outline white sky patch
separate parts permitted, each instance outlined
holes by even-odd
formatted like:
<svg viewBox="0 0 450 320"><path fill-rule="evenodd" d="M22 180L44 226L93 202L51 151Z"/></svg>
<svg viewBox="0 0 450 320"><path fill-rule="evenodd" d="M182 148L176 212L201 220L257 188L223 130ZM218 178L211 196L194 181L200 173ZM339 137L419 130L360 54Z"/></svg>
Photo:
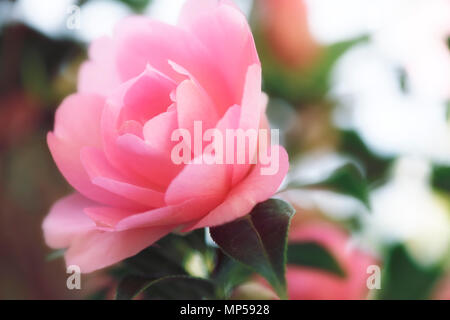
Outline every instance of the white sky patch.
<svg viewBox="0 0 450 320"><path fill-rule="evenodd" d="M375 1L371 0L306 0L308 8L309 20L309 24L312 32L319 42L327 44L345 40L354 37L360 36L379 29L386 25L389 21L395 19L404 8L417 0L379 0Z"/></svg>
<svg viewBox="0 0 450 320"><path fill-rule="evenodd" d="M177 24L179 14L183 5L186 0L169 0L171 1L163 0L153 0L152 4L147 8L146 14L159 20L173 25Z"/></svg>
<svg viewBox="0 0 450 320"><path fill-rule="evenodd" d="M10 22L12 18L13 18L11 14L12 14L14 5L12 2L6 1L1 1L0 4L0 27L1 27L5 24L11 23Z"/></svg>
<svg viewBox="0 0 450 320"><path fill-rule="evenodd" d="M342 115L337 117L344 126L349 126L358 130L369 145L379 153L389 155L409 154L421 156L441 162L450 163L450 128L446 120L446 108L444 102L437 99L433 100L413 90L408 93L402 92L398 78L398 65L380 53L376 46L370 44L360 46L350 51L339 61L334 74L334 84L332 95L340 99L343 106Z"/></svg>
<svg viewBox="0 0 450 320"><path fill-rule="evenodd" d="M74 4L75 0L43 0L39 1L33 0L19 0L14 7L13 16L13 20L23 21L37 30L54 37L58 36L66 32L65 27L65 23L67 16L67 9Z"/></svg>
<svg viewBox="0 0 450 320"><path fill-rule="evenodd" d="M407 6L399 16L375 34L374 40L378 47L386 54L401 62L409 72L412 89L428 99L437 99L446 100L450 98L450 51L447 46L447 39L450 35L450 0L434 0L432 1L414 1L415 5Z"/></svg>
<svg viewBox="0 0 450 320"><path fill-rule="evenodd" d="M99 0L95 1L91 1L82 6L81 11L81 18L80 29L76 30L78 36L82 41L89 42L99 37L106 35L112 35L115 25L124 18L132 14L131 10L125 5L119 2L104 0Z"/></svg>
<svg viewBox="0 0 450 320"><path fill-rule="evenodd" d="M153 4L148 7L146 14L159 20L174 25L176 24L178 20L179 14L186 0L153 0ZM252 0L236 0L234 1L246 16L249 17L253 2Z"/></svg>

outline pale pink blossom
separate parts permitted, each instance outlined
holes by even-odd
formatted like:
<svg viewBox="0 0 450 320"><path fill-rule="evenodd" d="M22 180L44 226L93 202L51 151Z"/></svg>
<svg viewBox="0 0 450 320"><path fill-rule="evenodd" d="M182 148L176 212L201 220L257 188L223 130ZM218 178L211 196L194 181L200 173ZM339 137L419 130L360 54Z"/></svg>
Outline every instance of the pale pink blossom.
<svg viewBox="0 0 450 320"><path fill-rule="evenodd" d="M48 245L54 248L68 248L65 254L66 264L80 266L82 272L89 272L108 266L137 253L172 231L187 231L208 226L217 226L248 214L255 204L269 198L278 188L288 169L288 159L285 150L279 146L272 146L272 154L278 154L279 170L275 175L261 175L262 162L231 165L207 164L174 164L170 157L175 142L171 141L171 133L178 128L193 130L193 121L202 121L203 129L216 128L223 131L228 128L258 129L267 127L267 120L264 114L266 99L261 90L261 68L251 32L244 16L230 1L191 0L186 3L176 27L143 17L129 17L117 26L112 37L104 37L92 43L89 52L89 60L83 64L79 75L78 92L66 98L57 110L54 131L48 134L48 145L58 168L76 192L58 201L51 209L43 224L45 239ZM250 158L257 150L244 150Z"/></svg>

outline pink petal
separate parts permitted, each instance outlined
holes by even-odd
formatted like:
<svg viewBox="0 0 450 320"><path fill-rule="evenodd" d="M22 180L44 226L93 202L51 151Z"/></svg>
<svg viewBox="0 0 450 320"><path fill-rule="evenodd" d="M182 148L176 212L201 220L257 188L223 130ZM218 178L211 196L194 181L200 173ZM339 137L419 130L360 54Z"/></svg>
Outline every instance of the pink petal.
<svg viewBox="0 0 450 320"><path fill-rule="evenodd" d="M70 142L76 146L101 146L100 125L100 120L104 105L104 99L95 95L75 94L67 97L58 108L55 115L55 124L54 133L59 139Z"/></svg>
<svg viewBox="0 0 450 320"><path fill-rule="evenodd" d="M180 65L187 67L194 67L200 60L206 58L204 49L199 42L186 31L171 25L144 17L135 16L124 19L116 26L115 33L116 47L118 52L116 61L118 66L121 79L125 81L137 76L143 71L148 64L174 80L180 80L180 76L168 63L169 59ZM205 59L204 63L209 63Z"/></svg>
<svg viewBox="0 0 450 320"><path fill-rule="evenodd" d="M226 129L237 129L239 126L240 116L241 112L241 108L239 105L235 105L231 107L230 107L221 119L217 122L216 129L220 130L220 131L223 135L225 138Z"/></svg>
<svg viewBox="0 0 450 320"><path fill-rule="evenodd" d="M130 109L125 115L121 115L123 106L137 98L137 97L132 98L130 89L142 78L147 78L144 82L149 81L150 74L153 70L147 69L141 76L125 83L117 93L109 99L102 115L102 121L103 143L106 157L113 166L125 172L132 177L133 184L150 187L155 190L161 191L165 189L170 182L182 168L182 166L177 166L170 161L170 150L167 150L166 144L159 144L160 140L156 139L151 144L147 143L141 138L133 134L127 133L119 136L118 128L120 125L121 118L127 118L131 113ZM137 103L145 103L139 108L145 108L150 109L146 99L142 100L136 100ZM144 88L139 88L139 94L144 94ZM146 133L150 139L149 130L147 126ZM168 89L166 98L170 99ZM148 114L145 116L154 116L158 114ZM139 106L133 109L135 112ZM139 113L136 113L136 117L139 117ZM157 112L155 110L146 112ZM164 135L159 138L164 139ZM129 100L125 99L128 95Z"/></svg>
<svg viewBox="0 0 450 320"><path fill-rule="evenodd" d="M227 101L226 108L234 104L239 104L242 98L245 79L248 67L254 64L259 64L259 60L250 28L244 15L234 7L222 2L214 8L213 4L208 4L204 10L196 10L189 12L189 6L199 6L189 1L186 8L183 12L180 19L181 26L188 30L202 43L216 63L219 70L219 74L223 77L225 82L223 91L229 93L231 99Z"/></svg>
<svg viewBox="0 0 450 320"><path fill-rule="evenodd" d="M165 205L164 198L164 193L160 192L150 189L119 181L111 179L104 177L97 177L92 180L94 184L99 186L112 193L116 194L133 201L147 208L156 208Z"/></svg>
<svg viewBox="0 0 450 320"><path fill-rule="evenodd" d="M187 0L181 10L178 20L178 26L188 26L196 21L200 17L204 14L212 11L217 8L219 4L219 0Z"/></svg>
<svg viewBox="0 0 450 320"><path fill-rule="evenodd" d="M289 167L288 156L285 150L280 146L272 146L272 154L279 154L278 170L276 174L272 175L262 175L260 171L263 166L259 162L253 169L245 179L231 190L224 202L212 211L204 218L190 226L186 227L184 231L187 231L208 226L211 227L226 223L241 217L249 213L254 206L258 203L268 199L275 193L287 173Z"/></svg>
<svg viewBox="0 0 450 320"><path fill-rule="evenodd" d="M86 207L94 205L95 203L76 193L58 200L52 207L49 213L44 220L42 225L44 233L45 240L48 245L53 248L65 248L69 246L75 237L86 233L95 229L95 224L89 217L84 214L83 209Z"/></svg>
<svg viewBox="0 0 450 320"><path fill-rule="evenodd" d="M139 122L135 120L127 120L123 122L118 131L120 136L121 135L129 133L135 135L140 138L143 138L143 125Z"/></svg>
<svg viewBox="0 0 450 320"><path fill-rule="evenodd" d="M120 82L119 76L115 64L115 52L114 43L112 39L108 37L103 37L96 40L90 45L89 52L89 61L83 63L80 69L78 79L78 92L83 93L93 93L101 95L105 97L117 87L119 86Z"/></svg>
<svg viewBox="0 0 450 320"><path fill-rule="evenodd" d="M173 132L177 129L178 125L177 120L177 111L167 111L156 116L146 122L144 126L143 131L144 138L146 143L152 147L158 150L166 150L169 155L175 143L171 141L171 136Z"/></svg>
<svg viewBox="0 0 450 320"><path fill-rule="evenodd" d="M229 186L229 172L226 165L213 163L212 165L204 162L200 163L196 163L196 161L202 161L195 158L190 164L186 165L182 171L173 179L166 192L165 199L168 204L179 204L192 198L207 197L224 197L228 190ZM209 156L204 154L203 157L211 157ZM210 159L209 163L213 162L211 158Z"/></svg>
<svg viewBox="0 0 450 320"><path fill-rule="evenodd" d="M177 165L173 163L167 150L159 150L149 145L143 140L131 134L127 134L117 138L116 143L116 158L124 168L127 168L142 176L147 182L152 184L152 189L160 191L165 190L170 183L178 174L183 169L183 165Z"/></svg>
<svg viewBox="0 0 450 320"><path fill-rule="evenodd" d="M112 193L133 201L144 207L141 208L150 208L159 207L164 205L164 193L159 192L148 188L129 183L127 177L122 175L114 168L108 162L103 152L95 148L83 148L81 154L81 159L86 170L93 184L98 186Z"/></svg>
<svg viewBox="0 0 450 320"><path fill-rule="evenodd" d="M245 131L252 130L257 134L260 127L260 121L263 110L262 102L264 102L261 90L261 67L257 64L256 64L249 67L247 72L244 90L241 107L241 111L239 124L239 128ZM257 149L257 143L252 144L247 140L245 150L235 150L238 152L245 152L245 164L237 164L234 166L232 182L233 185L242 180L248 172L251 167L251 162L255 157L255 153Z"/></svg>
<svg viewBox="0 0 450 320"><path fill-rule="evenodd" d="M91 207L84 208L84 212L96 223L97 227L102 228L106 230L112 231L117 223L123 219L133 215L133 212L117 208L109 207Z"/></svg>
<svg viewBox="0 0 450 320"><path fill-rule="evenodd" d="M250 129L258 129L260 126L260 120L261 114L263 110L263 102L264 96L262 95L261 86L262 80L261 69L260 65L256 64L249 67L246 76L244 90L241 107L242 109L241 114L240 123L239 127L245 130Z"/></svg>
<svg viewBox="0 0 450 320"><path fill-rule="evenodd" d="M53 158L62 174L73 187L87 198L109 205L131 208L136 208L135 204L128 200L113 194L91 183L91 181L82 164L80 158L81 149L85 147L96 147L101 148L100 128L100 117L103 107L103 99L92 95L72 95L65 99L56 112L55 128L54 132L47 135L47 142Z"/></svg>
<svg viewBox="0 0 450 320"><path fill-rule="evenodd" d="M136 229L117 232L111 232L94 230L86 234L75 239L65 254L66 265L78 265L83 273L88 273L111 265L131 256L135 255L162 237L171 232L173 226L164 226L166 227L146 228Z"/></svg>
<svg viewBox="0 0 450 320"><path fill-rule="evenodd" d="M180 13L178 23L179 26L188 26L196 21L200 17L204 14L206 14L214 10L220 5L228 5L237 10L239 10L238 6L231 0L187 0L184 5Z"/></svg>
<svg viewBox="0 0 450 320"><path fill-rule="evenodd" d="M172 104L170 97L170 93L175 87L175 83L160 73L147 67L144 72L135 79L129 85L123 86L125 88L122 101L117 102L121 105L120 117L117 121L122 122L128 120L135 120L143 124L150 119L159 114L166 111L168 107Z"/></svg>
<svg viewBox="0 0 450 320"><path fill-rule="evenodd" d="M220 110L225 110L229 106L238 102L231 99L230 90L219 70L219 66L217 58L206 50L205 46L191 33L181 28L142 17L130 17L119 24L116 30L116 46L118 50L117 59L118 68L122 79L127 80L137 76L143 71L148 64L178 82L186 79L186 75L181 74L170 65L169 61L181 66L199 82ZM203 27L208 28L208 24Z"/></svg>
<svg viewBox="0 0 450 320"><path fill-rule="evenodd" d="M218 113L212 101L204 90L191 80L185 80L176 88L176 102L179 127L189 130L192 138L194 135L194 121L201 121L203 132L208 129L214 127L219 119Z"/></svg>
<svg viewBox="0 0 450 320"><path fill-rule="evenodd" d="M110 164L107 160L105 155L101 149L94 147L85 147L81 149L80 154L81 161L88 175L90 180L92 180L98 177L107 177L111 179L118 180L126 180L125 175L120 172Z"/></svg>
<svg viewBox="0 0 450 320"><path fill-rule="evenodd" d="M188 223L196 219L200 219L211 210L223 201L223 189L227 182L221 183L224 176L230 175L228 166L224 165L211 166L207 165L205 172L200 172L204 169L198 164L192 164L184 175L175 179L181 179L173 185L171 190L168 190L168 197L171 203L181 203L158 209L157 209L127 217L117 223L116 229L122 230L139 226L164 225L175 221L180 224ZM232 106L217 124L217 129L224 133L226 128L236 128L239 123L240 115L240 106ZM187 187L183 190L182 184L186 181L190 184L196 181L209 181L195 187ZM216 190L214 196L205 196L206 193L210 193L211 183ZM202 176L191 182L187 177L191 174ZM212 180L214 175L222 175L222 178L217 176L217 180ZM197 173L189 173L193 171L197 171ZM189 191L189 194L184 192ZM198 197L199 193L202 196Z"/></svg>
<svg viewBox="0 0 450 320"><path fill-rule="evenodd" d="M204 216L215 207L223 200L223 196L210 196L204 197L192 198L180 204L170 206L152 210L150 211L132 215L124 218L115 225L115 230L124 230L141 227L162 226L175 223L179 226L185 224L190 223Z"/></svg>

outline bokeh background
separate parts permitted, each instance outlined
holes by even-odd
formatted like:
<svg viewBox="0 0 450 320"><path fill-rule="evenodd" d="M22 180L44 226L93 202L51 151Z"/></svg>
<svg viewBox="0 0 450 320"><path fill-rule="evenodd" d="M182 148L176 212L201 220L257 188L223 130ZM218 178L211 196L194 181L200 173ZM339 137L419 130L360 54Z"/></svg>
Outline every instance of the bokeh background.
<svg viewBox="0 0 450 320"><path fill-rule="evenodd" d="M351 241L379 258L382 265L394 266L411 281L418 278L426 284L419 287L420 297L450 299L450 245L450 0L339 0L236 0L250 21L263 67L263 87L270 97L268 112L271 124L282 131L281 139L290 154L291 168L287 181L315 182L350 160L365 174L370 210L351 193L313 190L288 191L285 195L301 214L319 216L351 231ZM78 66L86 57L87 44L93 39L112 32L114 24L125 16L138 13L174 24L184 0L1 0L0 8L0 299L76 299L88 297L104 279L98 274L84 276L82 291L67 289L63 260L48 258L51 251L44 245L41 227L42 220L55 200L70 192L70 188L59 173L52 160L45 141L46 133L52 129L55 110L65 96L75 91ZM397 259L390 248L400 245L407 254L407 260Z"/></svg>

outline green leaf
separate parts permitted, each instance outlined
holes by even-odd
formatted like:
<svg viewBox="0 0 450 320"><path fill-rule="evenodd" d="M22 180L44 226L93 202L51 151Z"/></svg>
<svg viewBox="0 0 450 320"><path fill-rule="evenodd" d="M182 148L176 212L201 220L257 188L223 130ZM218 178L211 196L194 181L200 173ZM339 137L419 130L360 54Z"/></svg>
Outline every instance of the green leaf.
<svg viewBox="0 0 450 320"><path fill-rule="evenodd" d="M277 293L282 300L287 297L286 290L285 271L287 243L287 237L290 221L295 211L289 204L281 200L275 199L269 199L270 200L257 204L249 214L242 218L222 226L211 228L210 232L213 239L226 254L251 268L265 277Z"/></svg>
<svg viewBox="0 0 450 320"><path fill-rule="evenodd" d="M226 255L222 251L218 251L216 261L216 267L212 275L212 279L216 282L217 286L218 286L219 296L224 299L228 299L231 294L233 289L237 286L243 283L253 274L253 270L241 263L233 259Z"/></svg>
<svg viewBox="0 0 450 320"><path fill-rule="evenodd" d="M148 0L118 0L118 1L123 3L130 7L132 10L138 13L142 13L147 7L150 3L152 1Z"/></svg>
<svg viewBox="0 0 450 320"><path fill-rule="evenodd" d="M184 266L189 256L194 252L205 253L207 249L205 239L204 228L182 236L181 235L171 234L161 239L153 245L145 249L138 254L125 260L123 264L129 273L142 276L156 278L172 275L188 275Z"/></svg>
<svg viewBox="0 0 450 320"><path fill-rule="evenodd" d="M195 250L199 252L204 253L207 251L208 247L205 240L205 229L198 229L187 234L178 235L176 234L171 234L171 238L170 238L173 242L177 242L180 250L185 250L188 246L190 250ZM165 239L170 239L166 237Z"/></svg>
<svg viewBox="0 0 450 320"><path fill-rule="evenodd" d="M295 182L288 185L288 188L301 188L322 189L326 189L349 196L356 198L360 201L370 210L369 189L367 181L359 169L352 163L347 163L338 168L322 181L311 183L303 183Z"/></svg>
<svg viewBox="0 0 450 320"><path fill-rule="evenodd" d="M409 254L406 248L402 245L396 245L388 250L381 281L381 290L377 298L388 300L420 300L429 298L433 288L442 273L442 267L436 266L425 267L418 264Z"/></svg>
<svg viewBox="0 0 450 320"><path fill-rule="evenodd" d="M325 248L319 244L315 242L298 242L289 244L288 249L288 264L293 265L313 268L332 273L340 277L346 277L345 271L341 267L339 263L331 253Z"/></svg>
<svg viewBox="0 0 450 320"><path fill-rule="evenodd" d="M431 178L431 185L435 188L443 191L450 192L450 166L436 165L434 165L432 169Z"/></svg>
<svg viewBox="0 0 450 320"><path fill-rule="evenodd" d="M185 275L186 273L178 256L171 255L172 251L168 250L166 252L165 248L157 245L153 245L134 256L125 260L124 265L129 273L146 277L155 277L157 278L172 275Z"/></svg>
<svg viewBox="0 0 450 320"><path fill-rule="evenodd" d="M261 28L257 27L254 30L254 36L255 40L261 60L264 80L264 91L268 93L271 97L279 97L292 103L294 106L299 107L319 101L323 100L329 89L330 85L330 75L336 63L341 56L351 48L356 45L367 41L368 37L364 36L333 44L322 48L316 59L309 64L306 68L294 68L279 60L272 50L272 46L263 33L260 32Z"/></svg>
<svg viewBox="0 0 450 320"><path fill-rule="evenodd" d="M116 300L130 300L135 298L141 294L147 299L163 299L186 300L212 299L215 295L215 286L211 281L204 279L185 276L170 276L159 278L150 278L130 275L123 278L119 283L116 294Z"/></svg>
<svg viewBox="0 0 450 320"><path fill-rule="evenodd" d="M370 150L361 137L355 130L342 130L340 136L340 142L339 149L342 153L358 160L363 166L369 182L375 182L384 178L387 174L389 168L393 161L393 157L383 157L376 154L371 150Z"/></svg>

